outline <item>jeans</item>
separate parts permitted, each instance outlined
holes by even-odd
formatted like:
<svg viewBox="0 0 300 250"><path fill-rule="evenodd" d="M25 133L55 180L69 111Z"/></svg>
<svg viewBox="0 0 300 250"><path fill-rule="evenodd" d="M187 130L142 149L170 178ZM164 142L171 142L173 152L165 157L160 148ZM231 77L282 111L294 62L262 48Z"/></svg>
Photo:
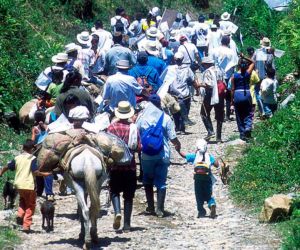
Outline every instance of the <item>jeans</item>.
<svg viewBox="0 0 300 250"><path fill-rule="evenodd" d="M249 90L243 91L245 90L236 90L234 94L234 105L236 114L236 118L238 129L240 133L240 138L243 139L245 138L247 132L251 132L252 128L252 98Z"/></svg>
<svg viewBox="0 0 300 250"><path fill-rule="evenodd" d="M264 112L266 116L272 116L277 109L277 104L268 104L263 102L263 106Z"/></svg>
<svg viewBox="0 0 300 250"><path fill-rule="evenodd" d="M261 97L261 95L259 93L260 89L256 87L261 85L259 84L260 85L256 84L258 85L255 87L255 95L257 103L258 109L260 113L260 114L264 114L265 111L264 110L263 103Z"/></svg>
<svg viewBox="0 0 300 250"><path fill-rule="evenodd" d="M157 189L166 189L167 184L166 183L167 179L168 169L170 162L162 159L144 160L142 158L143 178L143 184L146 185L155 185Z"/></svg>
<svg viewBox="0 0 300 250"><path fill-rule="evenodd" d="M205 201L206 203L207 201L209 209L212 205L216 205L215 199L212 196L212 182L209 176L207 180L200 178L196 175L194 177L194 187L198 213L202 214L200 215L205 215L205 210L203 206Z"/></svg>
<svg viewBox="0 0 300 250"><path fill-rule="evenodd" d="M173 115L175 124L176 130L181 131L185 131L185 128L184 121L187 121L190 109L191 101L191 97L184 99L178 99L179 104L180 108L180 112L178 112Z"/></svg>
<svg viewBox="0 0 300 250"><path fill-rule="evenodd" d="M44 184L45 194L47 195L51 195L55 194L53 192L53 175L49 175L51 176L44 177Z"/></svg>

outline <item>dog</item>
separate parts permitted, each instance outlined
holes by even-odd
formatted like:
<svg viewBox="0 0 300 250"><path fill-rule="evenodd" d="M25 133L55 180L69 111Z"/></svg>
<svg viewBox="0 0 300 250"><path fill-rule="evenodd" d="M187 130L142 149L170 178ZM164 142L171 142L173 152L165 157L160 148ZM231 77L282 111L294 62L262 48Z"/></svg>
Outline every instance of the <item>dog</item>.
<svg viewBox="0 0 300 250"><path fill-rule="evenodd" d="M221 174L221 179L224 185L228 185L230 181L230 178L232 174L230 170L230 166L225 163L221 157L221 169L220 176Z"/></svg>
<svg viewBox="0 0 300 250"><path fill-rule="evenodd" d="M13 209L14 207L15 200L17 195L17 190L15 189L13 184L7 179L4 185L3 190L4 205L4 209L6 210L9 209Z"/></svg>
<svg viewBox="0 0 300 250"><path fill-rule="evenodd" d="M51 197L48 198L48 199L41 204L42 223L42 228L47 232L53 231L54 229L54 211L55 213L54 199ZM45 220L47 224L47 226L45 226L45 225Z"/></svg>

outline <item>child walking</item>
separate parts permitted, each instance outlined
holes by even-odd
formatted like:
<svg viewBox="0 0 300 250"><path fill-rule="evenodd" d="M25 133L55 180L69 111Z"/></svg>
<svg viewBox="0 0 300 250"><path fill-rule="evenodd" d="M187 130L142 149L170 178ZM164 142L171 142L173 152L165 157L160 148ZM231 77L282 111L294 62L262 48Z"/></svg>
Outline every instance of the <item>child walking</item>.
<svg viewBox="0 0 300 250"><path fill-rule="evenodd" d="M52 174L47 172L40 172L37 167L37 163L36 158L32 153L34 148L34 142L28 138L23 145L23 152L17 156L4 167L0 169L0 177L8 170L16 171L15 177L14 184L19 194L19 205L17 219L17 224L22 225L24 233L29 233L32 222L32 217L34 213L36 205L36 196L34 176L36 175L43 176L48 176Z"/></svg>
<svg viewBox="0 0 300 250"><path fill-rule="evenodd" d="M194 186L197 205L198 214L198 218L204 217L206 215L206 211L204 207L204 202L207 202L208 206L210 210L210 217L215 219L216 215L216 204L215 200L212 196L212 190L215 179L211 171L212 166L218 167L219 165L218 161L210 154L207 153L207 142L203 139L199 139L196 144L197 148L196 153L187 153L179 152L179 154L187 160L187 162L193 163L194 169Z"/></svg>

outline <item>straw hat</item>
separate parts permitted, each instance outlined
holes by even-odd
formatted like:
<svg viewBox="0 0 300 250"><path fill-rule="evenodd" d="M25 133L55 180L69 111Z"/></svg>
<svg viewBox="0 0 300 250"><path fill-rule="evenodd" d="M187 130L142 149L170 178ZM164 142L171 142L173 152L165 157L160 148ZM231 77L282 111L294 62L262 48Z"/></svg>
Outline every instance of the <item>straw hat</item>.
<svg viewBox="0 0 300 250"><path fill-rule="evenodd" d="M70 43L71 44L67 44L65 47L65 53L69 53L75 51L77 51L81 49L81 46L77 45L74 43Z"/></svg>
<svg viewBox="0 0 300 250"><path fill-rule="evenodd" d="M83 106L78 106L74 108L69 111L69 118L78 119L78 120L85 119L89 118L90 114L89 109L88 111L87 107Z"/></svg>
<svg viewBox="0 0 300 250"><path fill-rule="evenodd" d="M122 69L129 69L131 66L128 60L119 60L118 62L117 60L116 66L117 68Z"/></svg>
<svg viewBox="0 0 300 250"><path fill-rule="evenodd" d="M115 116L120 119L127 119L131 118L134 114L134 110L133 108L128 101L120 101L117 108L115 108Z"/></svg>
<svg viewBox="0 0 300 250"><path fill-rule="evenodd" d="M145 49L147 53L154 56L158 56L159 54L159 50L158 52L156 41L150 41L150 40L146 42Z"/></svg>
<svg viewBox="0 0 300 250"><path fill-rule="evenodd" d="M60 63L67 62L68 60L68 55L65 53L58 53L58 54L53 56L52 58L52 62L55 63Z"/></svg>
<svg viewBox="0 0 300 250"><path fill-rule="evenodd" d="M81 44L86 45L90 43L91 41L91 36L90 36L88 31L84 31L80 33L77 36L77 41Z"/></svg>
<svg viewBox="0 0 300 250"><path fill-rule="evenodd" d="M224 12L221 16L221 20L225 21L230 19L230 15L231 16L228 12Z"/></svg>
<svg viewBox="0 0 300 250"><path fill-rule="evenodd" d="M265 37L261 40L260 39L260 43L261 47L265 48L269 48L271 46L271 42L269 38Z"/></svg>
<svg viewBox="0 0 300 250"><path fill-rule="evenodd" d="M158 31L156 27L149 27L151 28L147 29L146 33L147 37L152 38L156 38L158 34Z"/></svg>

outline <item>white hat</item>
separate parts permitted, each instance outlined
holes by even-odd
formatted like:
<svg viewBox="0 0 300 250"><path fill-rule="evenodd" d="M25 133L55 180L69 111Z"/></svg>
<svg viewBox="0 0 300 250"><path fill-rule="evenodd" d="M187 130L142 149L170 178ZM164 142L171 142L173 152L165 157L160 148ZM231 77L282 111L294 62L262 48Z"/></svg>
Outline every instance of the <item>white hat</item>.
<svg viewBox="0 0 300 250"><path fill-rule="evenodd" d="M203 57L201 63L204 64L214 64L214 61L212 57Z"/></svg>
<svg viewBox="0 0 300 250"><path fill-rule="evenodd" d="M156 38L158 34L158 29L155 27L149 27L151 28L147 29L146 33L147 37L154 38Z"/></svg>
<svg viewBox="0 0 300 250"><path fill-rule="evenodd" d="M260 40L260 43L261 47L265 48L269 48L271 46L271 42L269 38L265 37L264 36L262 40Z"/></svg>
<svg viewBox="0 0 300 250"><path fill-rule="evenodd" d="M203 139L198 139L196 142L197 150L201 153L203 154L206 153L207 149L207 141Z"/></svg>
<svg viewBox="0 0 300 250"><path fill-rule="evenodd" d="M129 69L131 66L129 61L127 60L119 60L118 62L117 60L116 66L117 68L122 69Z"/></svg>
<svg viewBox="0 0 300 250"><path fill-rule="evenodd" d="M216 24L212 24L210 28L213 29L217 29L217 25Z"/></svg>
<svg viewBox="0 0 300 250"><path fill-rule="evenodd" d="M52 58L52 62L55 63L60 63L67 62L68 60L68 55L65 53L58 53L58 54L53 56Z"/></svg>
<svg viewBox="0 0 300 250"><path fill-rule="evenodd" d="M81 48L81 46L77 45L74 43L69 43L71 44L67 44L65 47L65 52L68 53L82 49Z"/></svg>
<svg viewBox="0 0 300 250"><path fill-rule="evenodd" d="M90 36L88 31L84 31L80 33L77 36L77 41L81 44L86 45L90 43L91 41L91 36Z"/></svg>
<svg viewBox="0 0 300 250"><path fill-rule="evenodd" d="M118 118L122 119L126 119L131 118L134 114L134 110L133 108L128 101L120 101L117 108L115 108L115 116Z"/></svg>
<svg viewBox="0 0 300 250"><path fill-rule="evenodd" d="M83 106L76 106L76 107L71 109L69 112L69 118L78 119L85 119L89 118L90 114L89 109L88 111L87 107Z"/></svg>
<svg viewBox="0 0 300 250"><path fill-rule="evenodd" d="M229 20L231 15L227 12L224 12L221 16L221 20L225 20L223 21Z"/></svg>
<svg viewBox="0 0 300 250"><path fill-rule="evenodd" d="M146 52L151 55L156 56L160 55L159 54L159 50L158 52L156 41L154 41L148 40L146 43L145 48Z"/></svg>
<svg viewBox="0 0 300 250"><path fill-rule="evenodd" d="M179 52L176 52L174 56L174 59L183 59L184 57L183 53Z"/></svg>
<svg viewBox="0 0 300 250"><path fill-rule="evenodd" d="M152 15L156 17L160 15L160 9L157 7L153 7L151 11L150 12Z"/></svg>

